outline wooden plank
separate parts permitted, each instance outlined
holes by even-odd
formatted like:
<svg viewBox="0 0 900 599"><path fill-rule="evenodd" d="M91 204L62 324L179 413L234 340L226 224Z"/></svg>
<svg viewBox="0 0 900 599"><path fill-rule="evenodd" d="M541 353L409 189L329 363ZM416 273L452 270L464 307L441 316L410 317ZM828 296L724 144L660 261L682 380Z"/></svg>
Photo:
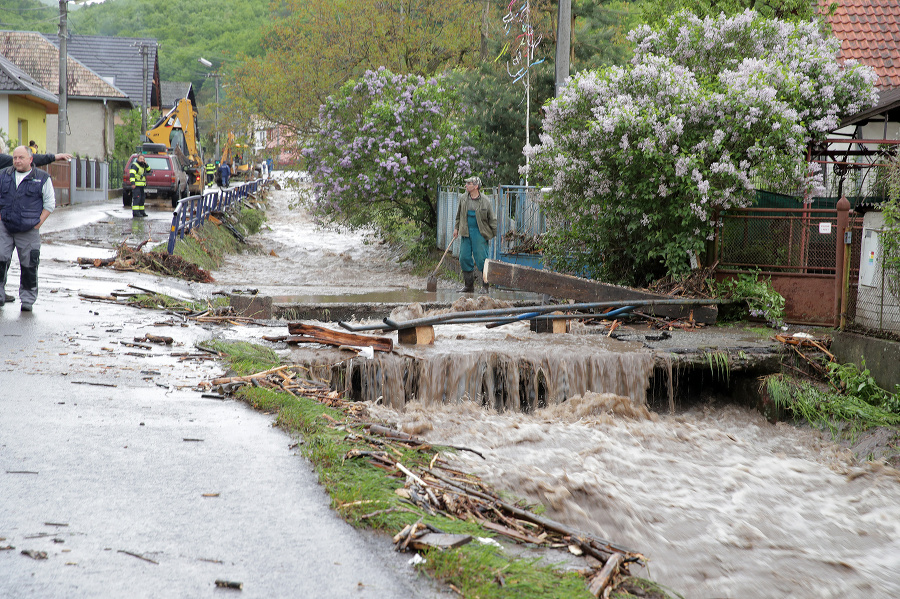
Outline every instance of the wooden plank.
<svg viewBox="0 0 900 599"><path fill-rule="evenodd" d="M622 301L624 305L629 300L673 299L670 297L568 275L492 260L486 260L483 275L485 281L492 285L550 295L558 299L570 299L580 302ZM717 306L695 306L670 305L666 306L641 307L641 311L652 315L673 318L688 318L693 311L693 319L697 322L707 324L715 324L718 311Z"/></svg>
<svg viewBox="0 0 900 599"><path fill-rule="evenodd" d="M288 343L295 342L314 342L337 346L344 345L352 346L373 347L376 351L389 352L393 350L393 341L386 337L376 337L332 330L324 327L296 322L288 323L289 334L298 337L285 339Z"/></svg>
<svg viewBox="0 0 900 599"><path fill-rule="evenodd" d="M552 319L539 317L537 318L530 319L530 330L539 333L546 333L557 334L568 333L570 321L562 319ZM562 314L562 312L558 311L551 314Z"/></svg>
<svg viewBox="0 0 900 599"><path fill-rule="evenodd" d="M430 345L434 343L435 337L433 326L429 325L398 330L398 342L405 345Z"/></svg>
<svg viewBox="0 0 900 599"><path fill-rule="evenodd" d="M544 543L543 540L533 536L525 534L508 527L485 520L479 520L479 523L486 528L495 532L497 532L513 539L526 543L530 543L540 545Z"/></svg>
<svg viewBox="0 0 900 599"><path fill-rule="evenodd" d="M428 533L420 537L412 540L409 545L418 550L424 549L429 547L443 549L455 548L466 544L472 541L472 535L440 533Z"/></svg>

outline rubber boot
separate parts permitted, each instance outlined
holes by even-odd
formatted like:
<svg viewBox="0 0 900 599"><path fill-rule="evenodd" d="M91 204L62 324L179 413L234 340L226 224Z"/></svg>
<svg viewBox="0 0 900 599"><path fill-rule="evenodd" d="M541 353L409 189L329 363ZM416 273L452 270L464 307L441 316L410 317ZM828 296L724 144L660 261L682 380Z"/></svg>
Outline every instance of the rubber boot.
<svg viewBox="0 0 900 599"><path fill-rule="evenodd" d="M484 294L489 294L490 285L482 278L481 281L481 293Z"/></svg>
<svg viewBox="0 0 900 599"><path fill-rule="evenodd" d="M474 282L475 276L474 271L463 271L464 287L458 290L458 292L463 293L474 293Z"/></svg>
<svg viewBox="0 0 900 599"><path fill-rule="evenodd" d="M132 213L132 217L135 218L140 218L141 216L141 215L139 210L133 210Z"/></svg>
<svg viewBox="0 0 900 599"><path fill-rule="evenodd" d="M15 299L5 293L5 285L6 283L8 270L10 265L10 261L0 261L0 287L3 291L0 295L0 308L6 303L14 300Z"/></svg>

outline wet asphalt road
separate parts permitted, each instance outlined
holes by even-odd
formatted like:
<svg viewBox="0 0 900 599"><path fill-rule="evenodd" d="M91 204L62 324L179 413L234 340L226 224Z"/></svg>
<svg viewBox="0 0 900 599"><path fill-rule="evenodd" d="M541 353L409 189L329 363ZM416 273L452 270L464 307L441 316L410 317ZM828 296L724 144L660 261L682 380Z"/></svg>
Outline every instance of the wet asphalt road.
<svg viewBox="0 0 900 599"><path fill-rule="evenodd" d="M78 293L108 294L129 282L155 288L167 282L156 277L77 267L71 262L79 255L109 255L108 250L44 244L39 276L40 290L34 313L20 313L18 300L0 311L0 598L157 597L435 597L441 594L393 552L388 540L355 531L335 515L308 462L291 450L294 439L271 426L273 419L236 402L203 398L196 384L222 372L216 363L172 355L191 352L194 342L216 333L157 312L80 299ZM100 220L131 226L122 208L112 204L59 210L49 219L47 233ZM175 337L175 346L147 350L123 345L148 332ZM215 580L242 582L243 591L216 588ZM13 267L6 290L15 294L19 268ZM159 210L154 225L164 228L171 213ZM34 559L21 552L46 552L46 559Z"/></svg>

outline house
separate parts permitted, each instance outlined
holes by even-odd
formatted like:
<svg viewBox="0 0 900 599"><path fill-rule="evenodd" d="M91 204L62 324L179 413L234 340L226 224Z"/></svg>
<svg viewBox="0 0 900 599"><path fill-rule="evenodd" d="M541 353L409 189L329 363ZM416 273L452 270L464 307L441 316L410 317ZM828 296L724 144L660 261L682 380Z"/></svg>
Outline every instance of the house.
<svg viewBox="0 0 900 599"><path fill-rule="evenodd" d="M872 165L882 161L885 147L900 146L900 48L900 3L895 0L841 0L833 14L825 17L833 33L841 42L840 59L854 60L872 67L878 75L879 100L875 106L845 118L838 129L832 132L826 142L815 144L811 149L811 160L823 165L822 175L827 197L847 196L852 205L884 196L884 187ZM819 0L820 7L827 7L832 0Z"/></svg>
<svg viewBox="0 0 900 599"><path fill-rule="evenodd" d="M114 119L117 111L131 108L133 103L124 92L70 55L67 62L67 122L66 151L84 156L106 158L114 149ZM59 49L41 34L34 32L0 31L0 54L28 75L46 90L59 90ZM46 124L46 138L45 147L55 149L57 145L58 123L56 114L48 114Z"/></svg>
<svg viewBox="0 0 900 599"><path fill-rule="evenodd" d="M43 87L34 79L0 54L0 127L9 138L23 145L27 145L33 139L42 151L47 148L47 115L58 113L58 99L55 95ZM5 149L11 152L11 147Z"/></svg>
<svg viewBox="0 0 900 599"><path fill-rule="evenodd" d="M192 82L184 82L162 81L160 84L160 110L165 113L172 108L182 99L188 99L194 107L198 106Z"/></svg>
<svg viewBox="0 0 900 599"><path fill-rule="evenodd" d="M146 91L149 108L162 109L161 88L158 55L158 42L153 38L115 37L70 34L67 43L67 54L81 63L115 87L125 93L134 107L142 106L142 99L144 87L144 51L147 58ZM58 48L59 36L55 34L41 34Z"/></svg>

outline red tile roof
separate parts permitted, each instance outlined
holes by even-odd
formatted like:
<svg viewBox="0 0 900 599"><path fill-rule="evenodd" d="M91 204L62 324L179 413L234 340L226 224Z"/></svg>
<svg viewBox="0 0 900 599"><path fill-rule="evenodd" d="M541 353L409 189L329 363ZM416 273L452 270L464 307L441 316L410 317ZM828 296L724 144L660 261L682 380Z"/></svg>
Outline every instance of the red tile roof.
<svg viewBox="0 0 900 599"><path fill-rule="evenodd" d="M0 31L0 54L34 79L47 90L59 90L59 49L38 32ZM68 81L67 92L70 98L102 98L127 100L127 96L121 91L104 80L98 75L70 56L67 62L67 77Z"/></svg>
<svg viewBox="0 0 900 599"><path fill-rule="evenodd" d="M833 15L826 17L835 36L842 41L841 58L846 59L853 58L864 64L873 67L879 76L877 86L881 89L900 88L900 0L838 0L838 7ZM833 0L819 0L820 7L827 7Z"/></svg>

